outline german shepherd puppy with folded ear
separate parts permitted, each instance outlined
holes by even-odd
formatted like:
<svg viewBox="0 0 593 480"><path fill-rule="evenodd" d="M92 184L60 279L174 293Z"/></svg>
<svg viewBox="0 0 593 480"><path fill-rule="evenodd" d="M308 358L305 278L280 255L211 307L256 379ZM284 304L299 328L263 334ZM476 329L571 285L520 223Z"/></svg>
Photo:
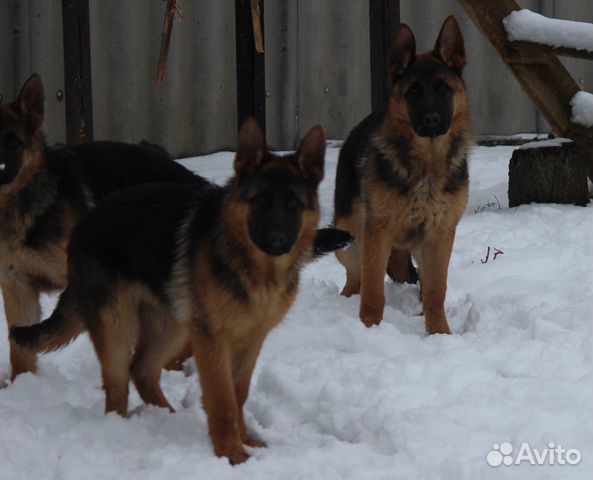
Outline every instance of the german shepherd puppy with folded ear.
<svg viewBox="0 0 593 480"><path fill-rule="evenodd" d="M444 22L433 50L417 56L414 35L407 25L401 24L396 36L389 66L393 87L386 110L367 117L351 132L340 153L336 177L334 226L347 230L361 241L352 247L335 255L346 268L347 280L342 295L361 294L359 317L366 326L378 325L383 318L385 273L396 281L416 282L416 273L409 255L413 254L418 263L426 330L430 333L450 333L444 307L447 285L448 267L457 225L464 211L468 196L468 152L473 138L468 99L462 73L466 60L463 37L455 18L450 16Z"/></svg>
<svg viewBox="0 0 593 480"><path fill-rule="evenodd" d="M19 346L36 350L54 350L67 344L86 327L89 332L101 365L107 412L114 411L126 417L128 405L128 385L131 378L144 402L173 410L160 388L160 374L164 364L190 340L199 373L209 430L216 455L226 457L234 464L244 462L248 457L243 445L265 446L248 434L242 410L248 395L251 377L260 350L268 332L283 319L298 293L300 268L315 255L314 245L319 214L317 188L324 175L325 140L323 130L318 126L311 129L294 155L280 156L268 152L261 129L252 117L241 128L234 166L235 174L226 186L202 188L166 184L137 187L111 196L95 209L75 230L69 249L69 283L50 318L39 325L12 329L12 338Z"/></svg>

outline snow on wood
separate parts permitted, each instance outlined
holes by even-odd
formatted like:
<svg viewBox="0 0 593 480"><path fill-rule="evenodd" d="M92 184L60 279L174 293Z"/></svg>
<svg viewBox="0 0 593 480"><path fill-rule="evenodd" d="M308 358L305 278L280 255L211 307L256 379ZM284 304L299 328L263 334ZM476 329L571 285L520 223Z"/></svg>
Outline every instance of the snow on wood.
<svg viewBox="0 0 593 480"><path fill-rule="evenodd" d="M593 94L587 92L581 91L574 96L570 103L572 110L572 120L574 123L578 123L587 127L593 127Z"/></svg>
<svg viewBox="0 0 593 480"><path fill-rule="evenodd" d="M522 149L529 149L547 147L558 147L564 144L568 143L572 143L572 140L565 138L556 138L540 141L534 141L523 144L518 148Z"/></svg>
<svg viewBox="0 0 593 480"><path fill-rule="evenodd" d="M557 47L571 48L593 52L593 24L589 23L548 18L527 9L523 9L512 13L507 17L503 19L503 23L506 29L508 35L508 39L514 41L527 41Z"/></svg>

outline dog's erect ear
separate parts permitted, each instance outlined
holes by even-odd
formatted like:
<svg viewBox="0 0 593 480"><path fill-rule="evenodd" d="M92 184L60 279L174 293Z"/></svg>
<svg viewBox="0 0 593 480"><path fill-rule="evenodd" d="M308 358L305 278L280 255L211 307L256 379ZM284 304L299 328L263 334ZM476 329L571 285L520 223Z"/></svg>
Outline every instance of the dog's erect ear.
<svg viewBox="0 0 593 480"><path fill-rule="evenodd" d="M459 26L454 16L450 16L444 21L433 51L433 55L442 60L448 66L460 74L467 63L463 37Z"/></svg>
<svg viewBox="0 0 593 480"><path fill-rule="evenodd" d="M250 116L244 122L240 130L239 135L238 148L234 163L235 172L240 175L247 170L259 164L267 153L267 147L261 127L255 118Z"/></svg>
<svg viewBox="0 0 593 480"><path fill-rule="evenodd" d="M395 37L393 46L390 57L389 68L389 72L392 82L395 83L397 78L403 74L415 61L416 43L413 33L407 25L402 23L400 25Z"/></svg>
<svg viewBox="0 0 593 480"><path fill-rule="evenodd" d="M44 106L45 96L43 84L41 78L38 74L33 74L24 84L16 100L16 106L23 117L30 123L31 127L36 130L40 128L44 119Z"/></svg>
<svg viewBox="0 0 593 480"><path fill-rule="evenodd" d="M305 178L316 186L324 179L324 161L326 145L325 134L321 126L317 125L309 131L303 140L296 153L297 160L304 174Z"/></svg>

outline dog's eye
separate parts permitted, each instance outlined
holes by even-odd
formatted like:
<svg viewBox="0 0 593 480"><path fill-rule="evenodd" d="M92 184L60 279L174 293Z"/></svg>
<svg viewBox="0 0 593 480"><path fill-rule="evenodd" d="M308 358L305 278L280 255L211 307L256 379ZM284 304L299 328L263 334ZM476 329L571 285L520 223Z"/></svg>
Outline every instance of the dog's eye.
<svg viewBox="0 0 593 480"><path fill-rule="evenodd" d="M448 94L451 90L449 86L445 83L444 82L440 82L435 86L435 90L438 95L444 95Z"/></svg>
<svg viewBox="0 0 593 480"><path fill-rule="evenodd" d="M13 135L8 135L5 139L4 143L5 143L6 148L10 150L14 150L20 148L23 144L23 142L17 137Z"/></svg>
<svg viewBox="0 0 593 480"><path fill-rule="evenodd" d="M301 202L295 197L290 197L287 202L287 208L289 212L295 212L299 210L302 206Z"/></svg>
<svg viewBox="0 0 593 480"><path fill-rule="evenodd" d="M265 194L261 193L252 198L251 201L252 205L253 205L260 208L265 208L270 206L271 204L271 200L269 196Z"/></svg>
<svg viewBox="0 0 593 480"><path fill-rule="evenodd" d="M412 100L418 100L422 95L422 90L421 86L416 84L417 85L412 85L409 89L407 93L407 97Z"/></svg>

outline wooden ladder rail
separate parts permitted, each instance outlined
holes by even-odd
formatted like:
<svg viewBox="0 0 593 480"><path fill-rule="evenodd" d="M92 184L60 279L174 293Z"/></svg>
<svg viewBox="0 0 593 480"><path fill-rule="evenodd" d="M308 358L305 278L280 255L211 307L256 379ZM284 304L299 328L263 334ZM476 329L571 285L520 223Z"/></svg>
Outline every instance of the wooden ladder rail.
<svg viewBox="0 0 593 480"><path fill-rule="evenodd" d="M593 180L593 129L571 122L572 112L569 102L580 89L572 77L556 56L563 55L592 60L593 56L590 52L566 48L555 48L530 42L516 41L509 41L502 20L514 11L522 9L515 0L458 0L472 21L489 40L523 89L537 106L557 134L574 140L581 150L585 161L589 178Z"/></svg>

